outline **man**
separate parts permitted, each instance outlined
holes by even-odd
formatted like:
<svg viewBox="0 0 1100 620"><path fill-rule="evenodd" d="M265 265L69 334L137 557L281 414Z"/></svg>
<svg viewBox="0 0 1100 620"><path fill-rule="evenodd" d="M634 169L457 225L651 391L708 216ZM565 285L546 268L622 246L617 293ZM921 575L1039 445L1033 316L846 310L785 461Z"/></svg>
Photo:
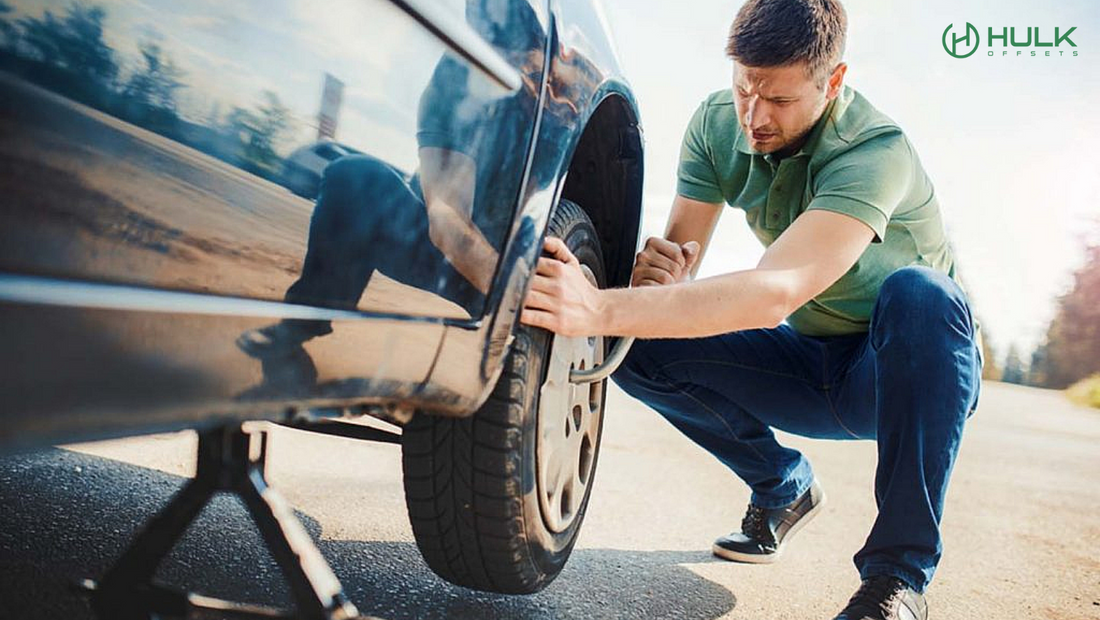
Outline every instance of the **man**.
<svg viewBox="0 0 1100 620"><path fill-rule="evenodd" d="M825 497L805 456L776 442L772 428L817 438L878 440L875 492L879 512L863 548L853 557L863 583L836 620L927 618L924 595L943 550L939 528L947 486L965 422L978 403L981 361L977 327L957 277L933 187L903 131L843 81L846 16L838 0L748 0L735 17L726 51L733 61L733 87L708 96L690 121L683 141L676 196L664 238L650 238L637 257L630 289L600 290L591 287L561 240L547 239L548 258L541 259L520 321L569 336L600 334L639 337L613 379L627 392L654 408L751 486L752 496L740 530L715 541L713 553L736 562L775 562L793 534L820 510ZM744 211L748 224L767 249L756 268L693 280L724 203Z"/></svg>

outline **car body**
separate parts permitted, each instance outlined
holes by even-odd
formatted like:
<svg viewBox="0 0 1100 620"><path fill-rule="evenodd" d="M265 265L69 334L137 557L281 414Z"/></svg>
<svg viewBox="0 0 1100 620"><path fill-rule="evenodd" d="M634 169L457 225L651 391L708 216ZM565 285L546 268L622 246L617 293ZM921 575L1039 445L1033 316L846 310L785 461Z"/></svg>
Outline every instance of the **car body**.
<svg viewBox="0 0 1100 620"><path fill-rule="evenodd" d="M561 196L572 198L588 212L600 236L610 285L627 285L638 235L642 146L635 101L620 71L600 8L587 0L490 1L474 18L466 2L347 2L337 11L313 11L300 2L255 3L251 10L162 2L79 3L46 16L51 2L17 0L6 15L0 105L4 208L0 261L0 322L7 337L0 358L5 385L0 402L0 445L13 450L61 441L188 428L224 419L285 419L293 410L337 408L391 416L414 407L452 416L469 416L484 401L500 373L551 208ZM417 169L415 116L419 98L443 54L453 55L477 74L491 97L523 92L530 121L514 127L483 126L493 140L505 141L520 154L494 180L513 189L514 201L495 207L501 235L490 291L472 315L429 295L394 285L369 291L352 307L286 304L282 296L301 268L313 204L275 188L283 144L262 132L291 119L309 125L324 73L340 72L347 82L337 139L405 170ZM317 380L285 390L254 388L274 381L235 342L242 332L285 318L331 319L339 336L320 340L310 353ZM522 9L524 36L489 41L514 15L500 6ZM37 27L40 41L15 40L11 32L21 24ZM67 41L85 45L89 52L58 52ZM283 128L283 143L297 137ZM519 237L525 225L537 234ZM137 24L156 23L153 33Z"/></svg>
<svg viewBox="0 0 1100 620"><path fill-rule="evenodd" d="M406 501L415 538L430 567L455 584L498 592L532 593L556 578L573 548L590 495L602 429L606 379L578 380L573 373L600 366L611 345L601 337L564 339L517 322L547 232L565 239L596 286L628 286L638 240L642 176L642 140L635 100L621 74L599 5L590 0L341 0L319 7L300 0L207 4L152 0L70 4L57 11L48 0L13 0L0 6L0 320L6 340L0 350L0 451L38 448L52 443L184 429L199 430L200 475L167 506L161 523L183 523L217 476L215 467L253 467L225 451L248 440L242 422L264 419L331 433L332 419L371 415L401 426ZM139 537L97 597L108 617L125 598L117 574L153 578L133 567L153 556L144 546L180 532ZM259 506L252 472L235 491ZM285 530L269 523L271 541ZM302 568L288 555L284 570Z"/></svg>

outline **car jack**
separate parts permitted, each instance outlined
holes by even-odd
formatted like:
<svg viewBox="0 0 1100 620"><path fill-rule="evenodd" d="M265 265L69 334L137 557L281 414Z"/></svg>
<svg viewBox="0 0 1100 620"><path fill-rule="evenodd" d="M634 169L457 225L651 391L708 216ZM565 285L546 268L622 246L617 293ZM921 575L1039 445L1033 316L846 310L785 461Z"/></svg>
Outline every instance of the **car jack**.
<svg viewBox="0 0 1100 620"><path fill-rule="evenodd" d="M268 485L264 473L269 434L261 424L245 423L198 431L198 453L196 474L136 536L130 545L99 582L85 580L79 587L89 592L93 609L98 618L117 620L148 620L165 617L186 617L205 612L233 618L296 618L312 620L338 620L359 618L357 608L346 598L339 581L303 526L284 499ZM155 570L214 495L222 491L233 493L241 499L284 575L297 608L293 612L221 600L181 591L154 583Z"/></svg>

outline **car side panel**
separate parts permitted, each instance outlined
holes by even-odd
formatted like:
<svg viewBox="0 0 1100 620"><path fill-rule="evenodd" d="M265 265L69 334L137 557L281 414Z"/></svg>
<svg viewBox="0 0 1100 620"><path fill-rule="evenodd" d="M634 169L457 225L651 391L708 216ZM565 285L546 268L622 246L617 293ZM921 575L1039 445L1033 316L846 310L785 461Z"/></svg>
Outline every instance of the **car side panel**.
<svg viewBox="0 0 1100 620"><path fill-rule="evenodd" d="M9 303L0 305L0 319L5 335L0 357L4 380L0 410L0 452L38 447L55 443L209 426L229 420L286 420L308 408L325 408L321 415L362 412L380 413L395 402L410 407L422 405L418 392L433 363L434 353L445 327L437 323L376 320L335 321L333 334L288 355L257 362L244 357L233 341L243 332L269 324L270 318L178 311L172 312Z"/></svg>
<svg viewBox="0 0 1100 620"><path fill-rule="evenodd" d="M0 231L0 271L281 301L302 272L315 205L282 187L284 158L301 145L333 137L394 171L392 186L340 208L349 225L336 228L344 238L356 235L357 252L343 252L339 259L386 271L388 256L433 247L423 224L392 217L393 227L383 231L366 214L411 209L422 193L414 178L424 133L470 151L506 150L517 157L496 162L497 176L478 175L475 194L513 195L476 217L491 245L502 246L531 133L522 109L534 110L534 97L517 97L448 54L444 44L387 0L344 0L319 11L292 0L219 4L124 0L107 5L77 4L57 10L49 0L18 0L4 19L11 33L0 51L0 193L5 196ZM438 251L416 257L416 277L380 277L361 291L312 291L308 303L331 307L467 320L481 311L479 303L458 304L436 280L456 277ZM475 22L468 29L476 38L514 25L493 23L486 0L446 0L453 19ZM539 72L523 49L505 49L507 60L538 82ZM507 123L491 117L507 98L520 100ZM542 33L506 44L541 49ZM317 245L348 244L348 239L319 237ZM537 16L514 21L539 27ZM405 197L393 195L406 184Z"/></svg>
<svg viewBox="0 0 1100 620"><path fill-rule="evenodd" d="M487 151L497 158L479 162L472 219L499 253L507 243L530 146L542 75L548 18L545 3L445 0L432 10L448 10L524 80L515 92L483 74L418 22L388 0L346 0L317 11L305 2L183 3L153 0L64 7L45 0L13 0L0 41L0 269L0 324L10 337L0 351L0 370L7 380L0 398L0 447L195 426L225 419L284 418L297 408L372 405L435 407L434 392L425 390L447 324L477 330L486 306L469 288L425 227L419 151L425 140L475 159ZM326 229L316 225L322 203L301 198L279 185L280 160L322 129L360 153L335 161L329 189L350 181L363 186L337 200L329 194ZM241 342L260 339L259 330L285 324L322 326L317 334L289 346L258 350ZM339 295L326 293L350 265L371 277L365 288ZM313 253L332 257L315 272L313 294L290 297ZM385 176L385 193L362 180ZM482 351L469 350L467 364L476 367ZM78 51L57 52L57 43L77 44ZM493 274L495 262L480 265Z"/></svg>

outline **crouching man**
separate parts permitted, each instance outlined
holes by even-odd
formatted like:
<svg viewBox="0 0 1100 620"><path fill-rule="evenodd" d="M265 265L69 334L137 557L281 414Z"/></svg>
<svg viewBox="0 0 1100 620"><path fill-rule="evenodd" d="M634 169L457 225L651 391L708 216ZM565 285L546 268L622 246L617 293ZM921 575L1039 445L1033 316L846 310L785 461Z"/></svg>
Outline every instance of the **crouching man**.
<svg viewBox="0 0 1100 620"><path fill-rule="evenodd" d="M794 534L819 512L826 498L806 456L777 442L772 429L823 439L873 439L879 447L874 491L879 511L864 545L853 558L863 583L835 620L926 619L925 595L942 552L940 525L948 482L966 421L978 403L981 370L980 337L947 240L933 186L903 130L844 82L846 15L838 0L748 0L735 16L726 51L733 62L733 84L705 99L689 122L682 144L677 193L663 238L649 238L634 265L631 289L596 290L560 239L548 239L520 321L568 336L607 335L639 338L612 379L628 393L647 404L727 466L751 488L751 501L738 530L714 541L713 554L736 562L774 563ZM697 280L693 278L725 203L739 210L767 250L755 268Z"/></svg>

